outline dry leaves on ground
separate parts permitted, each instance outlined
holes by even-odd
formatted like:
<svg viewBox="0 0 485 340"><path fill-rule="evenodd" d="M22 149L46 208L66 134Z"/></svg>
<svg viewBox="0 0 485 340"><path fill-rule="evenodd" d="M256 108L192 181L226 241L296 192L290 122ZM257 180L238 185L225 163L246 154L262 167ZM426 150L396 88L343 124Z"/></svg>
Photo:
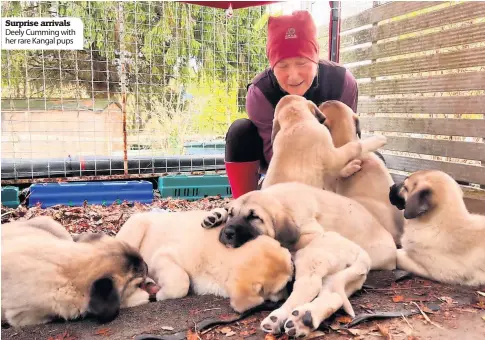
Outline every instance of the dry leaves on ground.
<svg viewBox="0 0 485 340"><path fill-rule="evenodd" d="M198 333L193 331L190 329L187 331L186 340L199 340L200 338L199 334Z"/></svg>
<svg viewBox="0 0 485 340"><path fill-rule="evenodd" d="M181 199L163 198L165 199L155 199L152 204L143 204L137 203L130 205L125 202L120 204L106 205L88 205L71 207L63 205L58 205L47 208L42 208L38 205L30 208L22 205L14 209L2 206L1 209L1 224L17 220L27 220L37 216L50 216L63 225L70 233L75 234L86 232L103 232L111 236L116 235L120 228L132 214L139 212L148 211L154 209L163 212L197 210L204 210L208 211L215 208L224 206L231 199L222 199L218 196L214 196L194 201L189 201Z"/></svg>
<svg viewBox="0 0 485 340"><path fill-rule="evenodd" d="M113 332L110 328L102 328L95 331L95 334L98 335L106 337L112 336Z"/></svg>
<svg viewBox="0 0 485 340"><path fill-rule="evenodd" d="M62 333L54 336L54 337L51 336L47 339L50 340L77 340L77 337L73 336L72 336L66 331Z"/></svg>
<svg viewBox="0 0 485 340"><path fill-rule="evenodd" d="M348 324L348 323L352 322L352 318L349 316L340 316L335 319L335 320L340 323L344 324Z"/></svg>

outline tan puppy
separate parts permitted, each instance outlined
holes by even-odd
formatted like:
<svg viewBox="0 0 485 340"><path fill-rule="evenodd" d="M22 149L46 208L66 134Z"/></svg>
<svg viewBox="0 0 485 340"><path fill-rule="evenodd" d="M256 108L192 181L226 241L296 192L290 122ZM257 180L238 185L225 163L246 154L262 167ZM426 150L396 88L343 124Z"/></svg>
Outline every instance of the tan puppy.
<svg viewBox="0 0 485 340"><path fill-rule="evenodd" d="M208 211L188 211L184 212L165 213L149 212L136 214L129 218L115 238L123 240L139 250L148 264L149 275L161 288L156 295L157 300L172 299L187 296L190 286L196 294L212 294L231 298L231 306L239 313L261 304L268 299L276 301L286 297L286 285L292 279L293 271L290 252L270 237L259 238L237 249L227 249L219 240L219 228L208 231L200 228L200 221L207 216ZM208 218L218 223L228 213L223 209L216 209Z"/></svg>
<svg viewBox="0 0 485 340"><path fill-rule="evenodd" d="M485 216L471 214L467 211L463 198L463 193L460 187L453 178L443 172L434 170L424 170L413 173L401 183L391 187L389 196L391 202L400 209L404 209L404 217L407 219L402 240L402 249L398 250L397 261L397 267L424 277L443 282L474 286L485 284Z"/></svg>
<svg viewBox="0 0 485 340"><path fill-rule="evenodd" d="M109 321L115 318L123 305L127 307L148 302L148 293L136 287L146 278L147 267L139 253L127 245L107 236L92 242L74 242L64 227L49 217L37 217L30 220L2 224L2 273L1 302L2 320L16 327L46 323L57 317L67 320L74 319L92 313L101 321Z"/></svg>
<svg viewBox="0 0 485 340"><path fill-rule="evenodd" d="M371 264L371 260L368 254L359 246L337 233L328 231L323 233L322 237L316 237L305 247L297 251L294 257L296 276L293 292L281 307L275 310L262 321L261 326L263 331L275 334L279 333L283 322L287 320L284 324L286 335L300 337L305 336L317 328L326 319L342 307L351 317L356 316L348 297L361 288L367 277Z"/></svg>
<svg viewBox="0 0 485 340"><path fill-rule="evenodd" d="M355 200L364 206L380 223L393 237L396 244L400 246L400 240L402 233L404 221L403 213L400 211L389 202L389 188L394 182L384 162L374 153L368 153L358 158L362 161L361 165L361 170L350 176L346 177L337 176L339 177L327 176L326 178L327 188L333 188L332 191ZM319 109L326 117L324 124L329 128L335 147L339 148L353 141L359 140L360 133L359 120L356 114L345 104L339 101L328 101L320 105Z"/></svg>
<svg viewBox="0 0 485 340"><path fill-rule="evenodd" d="M328 316L327 312L336 310L346 303L341 293L343 287L348 296L360 287L367 272L363 253L357 249L363 248L370 258L371 269L396 269L396 248L392 237L362 205L346 197L301 183L292 182L273 185L263 190L249 192L228 204L228 219L213 220L210 215L202 221L203 228L211 228L223 222L227 222L220 232L220 241L228 247L239 247L262 235L268 235L280 241L283 245L296 253L299 262L294 265L301 274L295 283L293 291L284 306L270 314L269 319L263 320L262 328L276 334L293 309L310 311L314 321L308 321L308 316L303 319L293 320L295 326L299 322L295 334L305 333L318 326L318 321ZM322 288L322 279L324 283L324 297L316 302L315 309L303 305L310 302ZM341 290L331 290L334 298L327 300L330 287ZM348 264L351 269L345 274L339 274ZM325 279L326 274L336 274L336 278L330 275L327 287ZM295 328L290 325L286 325L287 331ZM306 325L306 330L301 324Z"/></svg>
<svg viewBox="0 0 485 340"><path fill-rule="evenodd" d="M296 181L320 188L324 187L324 174L339 175L347 164L362 154L376 150L386 144L386 138L382 136L374 136L363 141L353 141L338 148L334 147L331 136L328 130L323 124L325 117L314 103L300 96L292 95L287 95L280 100L275 109L275 114L273 122L272 140L273 144L273 156L262 185L263 189L278 183ZM350 168L352 173L360 169L358 165Z"/></svg>

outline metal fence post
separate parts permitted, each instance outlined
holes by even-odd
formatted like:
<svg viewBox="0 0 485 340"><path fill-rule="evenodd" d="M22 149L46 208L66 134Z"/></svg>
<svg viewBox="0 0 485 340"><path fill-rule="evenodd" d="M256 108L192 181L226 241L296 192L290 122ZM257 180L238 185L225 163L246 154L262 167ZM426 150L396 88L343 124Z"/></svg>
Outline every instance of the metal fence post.
<svg viewBox="0 0 485 340"><path fill-rule="evenodd" d="M329 35L329 59L335 62L339 62L340 37L340 28L341 6L340 1L329 1L330 9Z"/></svg>

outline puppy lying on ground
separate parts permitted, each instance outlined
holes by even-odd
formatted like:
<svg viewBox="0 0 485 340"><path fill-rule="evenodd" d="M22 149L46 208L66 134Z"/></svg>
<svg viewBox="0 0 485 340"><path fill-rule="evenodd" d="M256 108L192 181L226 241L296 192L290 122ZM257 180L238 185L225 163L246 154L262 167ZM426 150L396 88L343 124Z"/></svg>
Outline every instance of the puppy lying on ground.
<svg viewBox="0 0 485 340"><path fill-rule="evenodd" d="M350 173L342 173L343 176L348 175L360 169L359 164L348 165L352 161L363 154L376 150L386 144L386 138L382 136L374 136L365 140L352 141L338 148L334 147L331 136L327 128L323 124L326 118L314 103L300 96L292 95L287 95L280 100L275 109L275 114L273 122L272 140L273 144L273 156L268 168L262 187L264 189L274 184L293 181L300 182L320 188L324 188L324 177L326 173L335 176L340 175L343 168L347 165Z"/></svg>
<svg viewBox="0 0 485 340"><path fill-rule="evenodd" d="M133 306L148 301L148 293L138 288L139 284L145 280L147 268L145 263L137 251L125 244L107 236L96 240L76 243L64 227L49 217L37 217L30 220L2 224L2 265L1 308L2 320L15 327L47 323L55 318L74 319L91 313L103 322L110 321L116 317L121 307Z"/></svg>
<svg viewBox="0 0 485 340"><path fill-rule="evenodd" d="M296 252L294 261L296 274L296 278L294 286L294 291L281 307L274 311L262 321L261 326L264 331L276 334L280 332L281 325L284 321L284 328L287 335L299 337L305 336L317 328L326 319L342 307L351 317L356 316L348 297L361 288L367 277L371 264L371 260L368 254L359 246L335 232L324 232L322 236L314 239L305 247Z"/></svg>
<svg viewBox="0 0 485 340"><path fill-rule="evenodd" d="M293 269L290 252L270 237L261 237L237 249L227 249L219 240L219 228L208 231L200 228L200 221L207 216L208 211L189 211L183 212L166 213L149 212L136 214L130 217L115 238L125 241L138 249L148 264L149 276L161 287L156 296L157 301L187 296L190 286L196 294L212 294L230 298L232 307L239 313L261 304L266 300L277 301L286 297L286 285L293 277ZM215 209L208 218L216 223L226 218L227 212L223 209Z"/></svg>
<svg viewBox="0 0 485 340"><path fill-rule="evenodd" d="M404 210L404 215L406 222L402 239L402 249L398 249L397 260L398 268L411 272L423 277L443 282L474 286L485 284L485 216L471 214L467 211L463 198L463 193L460 187L453 178L443 172L434 170L424 170L413 173L401 183L392 186L389 195L390 201L397 207Z"/></svg>
<svg viewBox="0 0 485 340"><path fill-rule="evenodd" d="M389 187L395 183L390 174L383 161L374 153L368 153L359 158L362 163L360 164L361 170L350 176L346 177L337 177L329 176L325 179L327 188L333 188L332 191L355 200L364 206L380 223L393 237L396 244L400 246L400 240L402 233L404 221L403 213L389 202ZM335 147L339 148L353 141L357 141L360 134L359 119L352 109L343 103L338 101L328 101L320 105L319 109L327 117L324 123L329 129Z"/></svg>
<svg viewBox="0 0 485 340"><path fill-rule="evenodd" d="M294 325L298 325L295 334L305 333L318 326L320 321L341 307L346 301L341 294L344 287L347 297L360 287L367 274L365 256L360 250L360 246L370 258L369 266L373 269L396 269L396 248L392 237L362 205L348 198L301 183L292 182L273 185L263 190L246 193L229 204L227 221L223 218L215 221L210 214L202 221L202 227L210 228L226 222L220 231L220 240L224 245L237 248L262 235L267 235L279 241L286 247L295 252L298 260L295 264L298 278L295 282L293 291L285 304L269 315L268 319L263 320L262 327L267 331L277 333L294 308L305 311L303 315L299 313L292 320ZM320 296L311 307L305 304L311 302L322 288ZM307 310L311 311L313 323L307 317L303 319ZM294 328L291 324L286 327L288 332ZM348 266L349 270L344 274L339 274ZM326 265L328 258L332 258L331 265ZM339 238L331 232L339 233Z"/></svg>

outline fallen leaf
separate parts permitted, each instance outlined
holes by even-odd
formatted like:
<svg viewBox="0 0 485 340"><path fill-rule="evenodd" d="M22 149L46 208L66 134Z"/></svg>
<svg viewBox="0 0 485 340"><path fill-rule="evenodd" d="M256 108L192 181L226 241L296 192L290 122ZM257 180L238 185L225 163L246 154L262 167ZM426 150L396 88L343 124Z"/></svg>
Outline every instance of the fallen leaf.
<svg viewBox="0 0 485 340"><path fill-rule="evenodd" d="M478 294L484 297L485 297L485 293L480 291L477 291Z"/></svg>
<svg viewBox="0 0 485 340"><path fill-rule="evenodd" d="M249 336L255 334L257 332L256 329L249 329L251 330L247 330L240 332L241 337L242 336Z"/></svg>
<svg viewBox="0 0 485 340"><path fill-rule="evenodd" d="M382 325L377 324L377 327L379 331L382 335L383 336L388 340L390 340L391 336L390 338L389 330L388 328Z"/></svg>
<svg viewBox="0 0 485 340"><path fill-rule="evenodd" d="M266 334L264 339L267 340L277 340L277 339L274 335L267 333L269 334Z"/></svg>
<svg viewBox="0 0 485 340"><path fill-rule="evenodd" d="M368 331L359 329L354 329L350 328L345 330L347 331L347 332L354 336L359 336L364 335L368 333Z"/></svg>
<svg viewBox="0 0 485 340"><path fill-rule="evenodd" d="M242 320L239 322L245 325L258 321L256 317L251 317L244 320Z"/></svg>
<svg viewBox="0 0 485 340"><path fill-rule="evenodd" d="M167 326L162 326L161 329L164 330L169 331L173 331L174 329L173 327Z"/></svg>
<svg viewBox="0 0 485 340"><path fill-rule="evenodd" d="M336 321L343 324L347 324L351 322L352 320L353 319L349 316L340 316L336 318Z"/></svg>
<svg viewBox="0 0 485 340"><path fill-rule="evenodd" d="M473 306L480 309L485 309L485 303L484 301L480 301L475 305Z"/></svg>
<svg viewBox="0 0 485 340"><path fill-rule="evenodd" d="M224 327L218 330L223 334L226 334L232 331L233 330L229 327Z"/></svg>
<svg viewBox="0 0 485 340"><path fill-rule="evenodd" d="M66 331L53 337L51 336L47 339L50 340L76 340L77 338L73 336L72 336Z"/></svg>
<svg viewBox="0 0 485 340"><path fill-rule="evenodd" d="M232 331L228 332L225 334L226 337L230 337L236 334L236 332Z"/></svg>
<svg viewBox="0 0 485 340"><path fill-rule="evenodd" d="M107 337L112 335L113 333L113 331L109 328L102 328L95 331L96 336L97 335L99 335Z"/></svg>
<svg viewBox="0 0 485 340"><path fill-rule="evenodd" d="M404 297L399 295L394 296L392 297L392 301L396 303L404 301Z"/></svg>
<svg viewBox="0 0 485 340"><path fill-rule="evenodd" d="M323 332L319 331L313 331L315 332L311 332L306 338L307 339L313 339L318 337L322 337L322 338L326 336L327 335Z"/></svg>
<svg viewBox="0 0 485 340"><path fill-rule="evenodd" d="M192 331L190 328L187 332L186 336L186 340L199 340L199 337L197 333Z"/></svg>

